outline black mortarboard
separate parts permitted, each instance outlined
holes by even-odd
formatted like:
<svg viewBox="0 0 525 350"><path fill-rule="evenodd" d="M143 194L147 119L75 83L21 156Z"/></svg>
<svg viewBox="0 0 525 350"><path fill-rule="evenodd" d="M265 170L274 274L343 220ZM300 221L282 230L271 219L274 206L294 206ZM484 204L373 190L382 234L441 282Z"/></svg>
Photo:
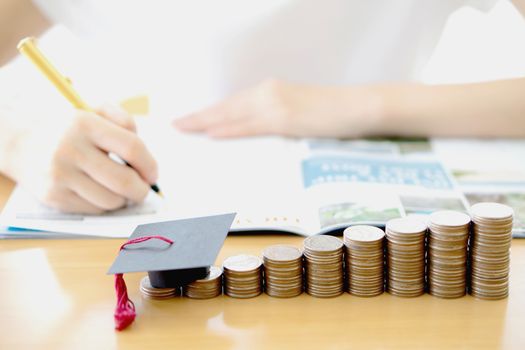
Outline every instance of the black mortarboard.
<svg viewBox="0 0 525 350"><path fill-rule="evenodd" d="M115 285L117 292L117 307L115 314L116 328L120 330L124 328L132 322L135 314L133 303L128 299L125 284L122 277L122 273L147 271L153 287L162 288L179 287L206 276L209 268L214 263L232 224L235 214L218 215L139 225L130 237L129 241L122 245L119 254L107 274L116 274Z"/></svg>

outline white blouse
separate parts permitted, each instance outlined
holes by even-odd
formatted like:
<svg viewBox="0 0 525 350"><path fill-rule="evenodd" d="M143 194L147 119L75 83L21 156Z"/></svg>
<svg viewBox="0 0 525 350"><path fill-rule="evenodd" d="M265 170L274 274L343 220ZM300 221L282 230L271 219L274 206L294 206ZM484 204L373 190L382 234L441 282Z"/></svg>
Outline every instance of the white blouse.
<svg viewBox="0 0 525 350"><path fill-rule="evenodd" d="M175 107L175 113L182 113L204 106L238 90L255 84L268 77L315 84L355 84L376 82L417 80L421 70L432 54L449 15L463 6L470 5L482 10L489 10L495 0L267 0L196 0L192 1L74 0L33 0L54 21L65 26L81 39L87 53L79 61L85 67L98 67L98 75L91 68L82 81L93 79L101 91L115 89L119 80L120 90L133 86L150 92L155 91ZM102 72L106 81L100 86Z"/></svg>

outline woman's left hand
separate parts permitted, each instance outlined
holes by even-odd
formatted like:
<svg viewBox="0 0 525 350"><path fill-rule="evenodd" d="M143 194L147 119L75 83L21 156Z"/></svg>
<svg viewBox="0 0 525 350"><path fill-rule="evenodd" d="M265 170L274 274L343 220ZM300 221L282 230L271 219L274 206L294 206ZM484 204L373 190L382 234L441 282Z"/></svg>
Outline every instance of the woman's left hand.
<svg viewBox="0 0 525 350"><path fill-rule="evenodd" d="M380 100L373 90L366 87L324 87L289 83L277 80L270 79L256 86L238 93L213 106L178 119L173 122L174 126L183 131L205 133L213 137L221 138L266 135L281 135L295 137L352 137L365 136L373 132L373 127L379 114Z"/></svg>

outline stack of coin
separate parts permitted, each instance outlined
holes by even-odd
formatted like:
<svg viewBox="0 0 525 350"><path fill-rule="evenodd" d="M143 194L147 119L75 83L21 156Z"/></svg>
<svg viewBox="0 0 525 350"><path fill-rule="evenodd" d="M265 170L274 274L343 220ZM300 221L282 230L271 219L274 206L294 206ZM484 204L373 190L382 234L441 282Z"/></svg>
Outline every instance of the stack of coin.
<svg viewBox="0 0 525 350"><path fill-rule="evenodd" d="M302 254L301 250L293 246L281 245L274 245L266 248L263 252L264 273L265 289L267 294L274 297L293 297L302 293L303 285L303 273Z"/></svg>
<svg viewBox="0 0 525 350"><path fill-rule="evenodd" d="M471 272L470 279L470 292L473 296L484 299L502 299L508 296L509 288L508 281L510 269L510 249L512 237L513 215L513 210L508 206L496 203L479 203L472 206L470 211L473 223L470 250L470 266Z"/></svg>
<svg viewBox="0 0 525 350"><path fill-rule="evenodd" d="M343 270L343 244L341 240L332 236L312 236L304 240L304 245L306 292L311 295L317 297L334 297L342 294L343 290L344 277Z"/></svg>
<svg viewBox="0 0 525 350"><path fill-rule="evenodd" d="M150 281L148 276L146 276L141 280L140 287L140 291L143 296L150 299L160 300L172 298L176 296L180 296L180 288L156 288L151 285Z"/></svg>
<svg viewBox="0 0 525 350"><path fill-rule="evenodd" d="M464 213L448 210L434 212L430 215L429 222L428 256L428 266L427 270L429 290L430 294L444 298L457 298L466 295L467 265L467 249L470 225L470 217Z"/></svg>
<svg viewBox="0 0 525 350"><path fill-rule="evenodd" d="M380 295L384 290L384 249L383 245L385 234L383 230L373 226L360 225L347 228L344 232L345 256L346 288L348 292L354 295L366 297Z"/></svg>
<svg viewBox="0 0 525 350"><path fill-rule="evenodd" d="M255 297L262 293L262 262L260 258L256 256L243 254L230 257L225 260L223 264L224 272L224 293L229 296L237 298L250 298Z"/></svg>
<svg viewBox="0 0 525 350"><path fill-rule="evenodd" d="M216 266L211 266L208 274L205 278L194 281L183 287L183 295L190 298L199 299L207 299L216 297L222 294L222 275L223 273L221 268Z"/></svg>
<svg viewBox="0 0 525 350"><path fill-rule="evenodd" d="M427 227L425 223L409 217L405 217L389 220L386 224L387 250L387 291L393 295L405 297L415 297L423 294L425 290L425 239Z"/></svg>

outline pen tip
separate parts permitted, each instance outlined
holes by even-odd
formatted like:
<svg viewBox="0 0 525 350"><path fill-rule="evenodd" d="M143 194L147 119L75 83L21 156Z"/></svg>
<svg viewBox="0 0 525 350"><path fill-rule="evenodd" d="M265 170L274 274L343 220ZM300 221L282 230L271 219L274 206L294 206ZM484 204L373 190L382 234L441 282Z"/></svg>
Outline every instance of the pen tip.
<svg viewBox="0 0 525 350"><path fill-rule="evenodd" d="M159 185L154 184L152 186L151 184L151 189L156 193L162 198L164 198L164 196L159 187L157 186Z"/></svg>

